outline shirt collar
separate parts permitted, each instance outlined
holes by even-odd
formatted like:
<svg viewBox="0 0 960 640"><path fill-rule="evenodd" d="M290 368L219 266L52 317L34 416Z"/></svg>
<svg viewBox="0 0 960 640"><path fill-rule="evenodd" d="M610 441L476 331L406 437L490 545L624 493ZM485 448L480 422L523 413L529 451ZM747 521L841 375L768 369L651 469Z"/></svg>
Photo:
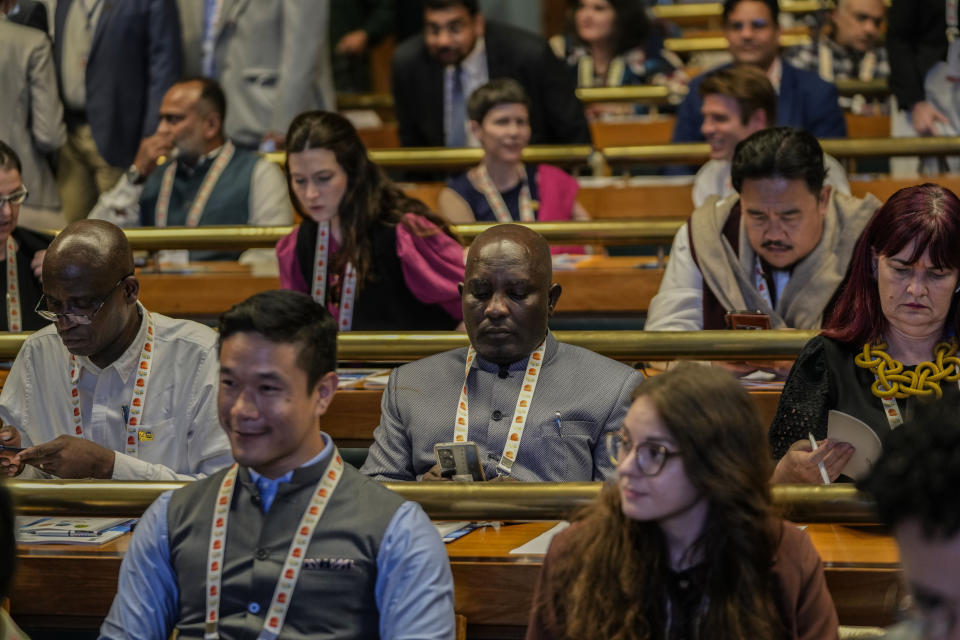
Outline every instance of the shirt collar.
<svg viewBox="0 0 960 640"><path fill-rule="evenodd" d="M320 462L331 454L333 449L332 440L328 434L321 432L324 444L322 450L315 456L298 467L300 469L312 466ZM296 469L292 469L283 475L274 479L266 478L251 468L248 469L251 479L254 483L258 483L262 477L265 482L273 484L289 483Z"/></svg>
<svg viewBox="0 0 960 640"><path fill-rule="evenodd" d="M484 359L478 353L470 367L489 372L498 372L500 369L500 365ZM551 331L548 330L545 339L546 343L544 357L544 365L550 361L557 349L557 342ZM507 370L511 372L520 371L524 371L529 360L529 355L508 365Z"/></svg>
<svg viewBox="0 0 960 640"><path fill-rule="evenodd" d="M771 66L767 72L767 75L771 83L777 92L779 94L782 77L783 67L780 56L777 56L774 60Z"/></svg>
<svg viewBox="0 0 960 640"><path fill-rule="evenodd" d="M146 339L148 323L146 317L147 311L138 300L137 305L140 317L140 326L134 339L125 351L111 364L101 369L86 356L79 356L77 359L81 367L97 375L110 368L114 369L125 384L137 368L142 350Z"/></svg>
<svg viewBox="0 0 960 640"><path fill-rule="evenodd" d="M482 66L485 61L485 39L482 37L478 37L473 48L469 54L461 61L460 66L466 74L472 77L479 75L481 72ZM455 69L457 65L447 65L446 71L451 74Z"/></svg>
<svg viewBox="0 0 960 640"><path fill-rule="evenodd" d="M223 149L225 145L221 145L207 153L200 156L194 164L189 165L185 162L178 162L177 167L179 171L192 175L201 168L212 162Z"/></svg>

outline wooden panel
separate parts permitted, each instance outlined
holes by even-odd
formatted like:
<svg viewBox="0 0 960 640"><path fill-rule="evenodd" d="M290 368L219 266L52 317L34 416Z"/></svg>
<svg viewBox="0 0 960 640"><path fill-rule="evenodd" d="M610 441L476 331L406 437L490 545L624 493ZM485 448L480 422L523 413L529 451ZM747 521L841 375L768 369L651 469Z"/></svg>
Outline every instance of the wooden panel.
<svg viewBox="0 0 960 640"><path fill-rule="evenodd" d="M378 127L357 129L358 135L368 149L396 148L401 146L399 139L397 125L396 123L388 123Z"/></svg>
<svg viewBox="0 0 960 640"><path fill-rule="evenodd" d="M890 118L886 115L860 115L849 113L845 113L848 134L848 138L852 139L871 138L885 138L890 137L891 133Z"/></svg>
<svg viewBox="0 0 960 640"><path fill-rule="evenodd" d="M898 190L905 187L929 182L941 185L956 193L960 193L960 175L954 174L937 175L907 178L894 178L886 176L882 176L872 179L850 180L851 193L858 197L864 197L867 193L871 193L882 201L886 200Z"/></svg>
<svg viewBox="0 0 960 640"><path fill-rule="evenodd" d="M527 620L532 597L542 560L539 555L510 555L509 551L553 526L551 522L532 522L478 530L446 546L455 583L455 610L469 621L470 637L490 636L492 630L509 634L520 633ZM12 613L17 622L55 628L70 625L96 629L108 611L115 592L121 558L129 539L125 537L101 547L23 546L19 548L19 567L11 598ZM806 528L824 561L827 583L837 607L841 624L885 625L890 623L902 593L898 584L897 557L895 542L877 527L855 528L817 523Z"/></svg>
<svg viewBox="0 0 960 640"><path fill-rule="evenodd" d="M431 211L439 212L438 198L440 193L446 186L444 182L429 182L425 183L405 183L399 185L407 196L417 199L424 203Z"/></svg>
<svg viewBox="0 0 960 640"><path fill-rule="evenodd" d="M593 121L590 125L594 146L600 149L613 146L623 146L665 144L670 144L675 118L665 116L657 118L633 121L615 122Z"/></svg>
<svg viewBox="0 0 960 640"><path fill-rule="evenodd" d="M593 219L653 219L660 218L685 219L689 217L693 209L691 194L693 184L654 184L641 186L616 183L605 187L582 187L578 194L578 200Z"/></svg>

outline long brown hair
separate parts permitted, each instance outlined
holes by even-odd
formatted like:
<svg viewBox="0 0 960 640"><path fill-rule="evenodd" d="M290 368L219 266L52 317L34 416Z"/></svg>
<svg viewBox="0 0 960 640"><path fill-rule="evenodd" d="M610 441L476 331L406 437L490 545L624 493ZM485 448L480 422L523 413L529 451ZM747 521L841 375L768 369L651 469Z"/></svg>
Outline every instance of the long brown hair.
<svg viewBox="0 0 960 640"><path fill-rule="evenodd" d="M780 532L772 516L768 481L772 470L763 427L750 398L739 383L723 370L687 363L640 383L632 396L649 398L677 444L688 478L709 505L707 520L694 546L692 557L701 557L705 575L704 592L708 605L695 627L699 638L749 638L753 640L775 640L787 635L774 599L772 566ZM595 502L578 514L579 525L570 530L568 552L557 558L550 583L554 588L541 594L562 619L553 621L565 629L565 637L628 640L667 638L666 580L670 565L667 543L657 523L631 520L622 513L620 493L615 485L607 485Z"/></svg>
<svg viewBox="0 0 960 640"><path fill-rule="evenodd" d="M346 174L348 183L338 210L343 240L332 264L334 270L340 272L348 261L357 269L358 283L363 284L371 275L373 252L372 232L377 224L394 225L401 224L404 214L413 213L428 219L444 232L455 238L445 221L433 212L422 202L403 193L368 156L367 151L356 130L347 119L335 113L320 111L310 111L298 115L292 122L287 133L285 145L287 155L314 149L325 149L331 151ZM312 280L312 265L317 223L305 215L292 187L288 165L286 171L291 201L303 218L304 227L298 235L298 256L305 255L309 269L305 276L308 283ZM300 246L300 238L311 245L308 249ZM410 229L419 234L419 229Z"/></svg>

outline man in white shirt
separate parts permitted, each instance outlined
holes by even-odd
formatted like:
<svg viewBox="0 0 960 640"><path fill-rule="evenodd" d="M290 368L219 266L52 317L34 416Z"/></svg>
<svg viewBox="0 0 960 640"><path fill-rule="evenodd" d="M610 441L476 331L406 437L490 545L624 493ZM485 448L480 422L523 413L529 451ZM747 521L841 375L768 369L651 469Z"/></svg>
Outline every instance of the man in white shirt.
<svg viewBox="0 0 960 640"><path fill-rule="evenodd" d="M726 314L755 310L769 317L771 328L817 329L830 309L834 294L844 278L854 247L863 229L881 202L869 194L863 201L838 192L827 184L822 148L810 132L788 127L775 127L758 131L737 146L732 162L732 183L738 195L708 197L676 234L659 292L651 302L645 328L650 330L726 329Z"/></svg>
<svg viewBox="0 0 960 640"><path fill-rule="evenodd" d="M13 448L0 449L0 467L12 476L23 472L32 477L91 478L126 480L187 480L214 472L231 462L229 443L218 425L216 402L218 375L215 332L199 324L150 313L137 301L139 286L128 241L120 228L103 221L86 220L69 225L51 244L43 262L43 295L36 310L56 323L37 332L23 344L0 396L0 445Z"/></svg>
<svg viewBox="0 0 960 640"><path fill-rule="evenodd" d="M284 226L292 223L292 212L285 179L278 166L253 152L235 148L225 137L223 127L227 106L223 91L215 81L204 77L178 82L168 90L161 104L157 132L142 141L133 164L111 190L101 195L89 218L108 220L120 226L186 226L227 225ZM193 259L236 258L236 254L225 253L194 252Z"/></svg>
<svg viewBox="0 0 960 640"><path fill-rule="evenodd" d="M698 88L702 101L701 109L702 119L701 132L709 145L711 159L701 167L695 178L692 195L695 207L700 207L710 195L727 196L734 193L731 177L731 162L737 144L755 132L776 125L777 94L767 75L758 67L751 65L736 65L731 67L723 67L706 75ZM845 170L835 158L824 153L824 163L827 170L826 184L849 196L850 190Z"/></svg>

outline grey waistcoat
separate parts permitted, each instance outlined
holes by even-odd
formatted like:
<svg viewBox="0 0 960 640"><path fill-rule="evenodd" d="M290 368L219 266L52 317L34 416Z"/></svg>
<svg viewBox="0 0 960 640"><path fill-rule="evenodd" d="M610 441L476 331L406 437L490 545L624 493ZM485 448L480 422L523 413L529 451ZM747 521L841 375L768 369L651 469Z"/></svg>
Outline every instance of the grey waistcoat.
<svg viewBox="0 0 960 640"><path fill-rule="evenodd" d="M376 558L386 528L403 499L345 464L343 476L313 534L280 635L281 639L378 638L379 617L374 595L377 572ZM245 467L240 468L229 517L221 589L219 635L225 640L258 637L294 533L317 482L328 466L328 461L296 470L290 482L281 485L268 515L261 510L258 491ZM206 609L206 569L213 508L226 469L211 476L188 485L172 494L168 512L170 556L179 587L179 618L176 625L181 638L203 638Z"/></svg>

